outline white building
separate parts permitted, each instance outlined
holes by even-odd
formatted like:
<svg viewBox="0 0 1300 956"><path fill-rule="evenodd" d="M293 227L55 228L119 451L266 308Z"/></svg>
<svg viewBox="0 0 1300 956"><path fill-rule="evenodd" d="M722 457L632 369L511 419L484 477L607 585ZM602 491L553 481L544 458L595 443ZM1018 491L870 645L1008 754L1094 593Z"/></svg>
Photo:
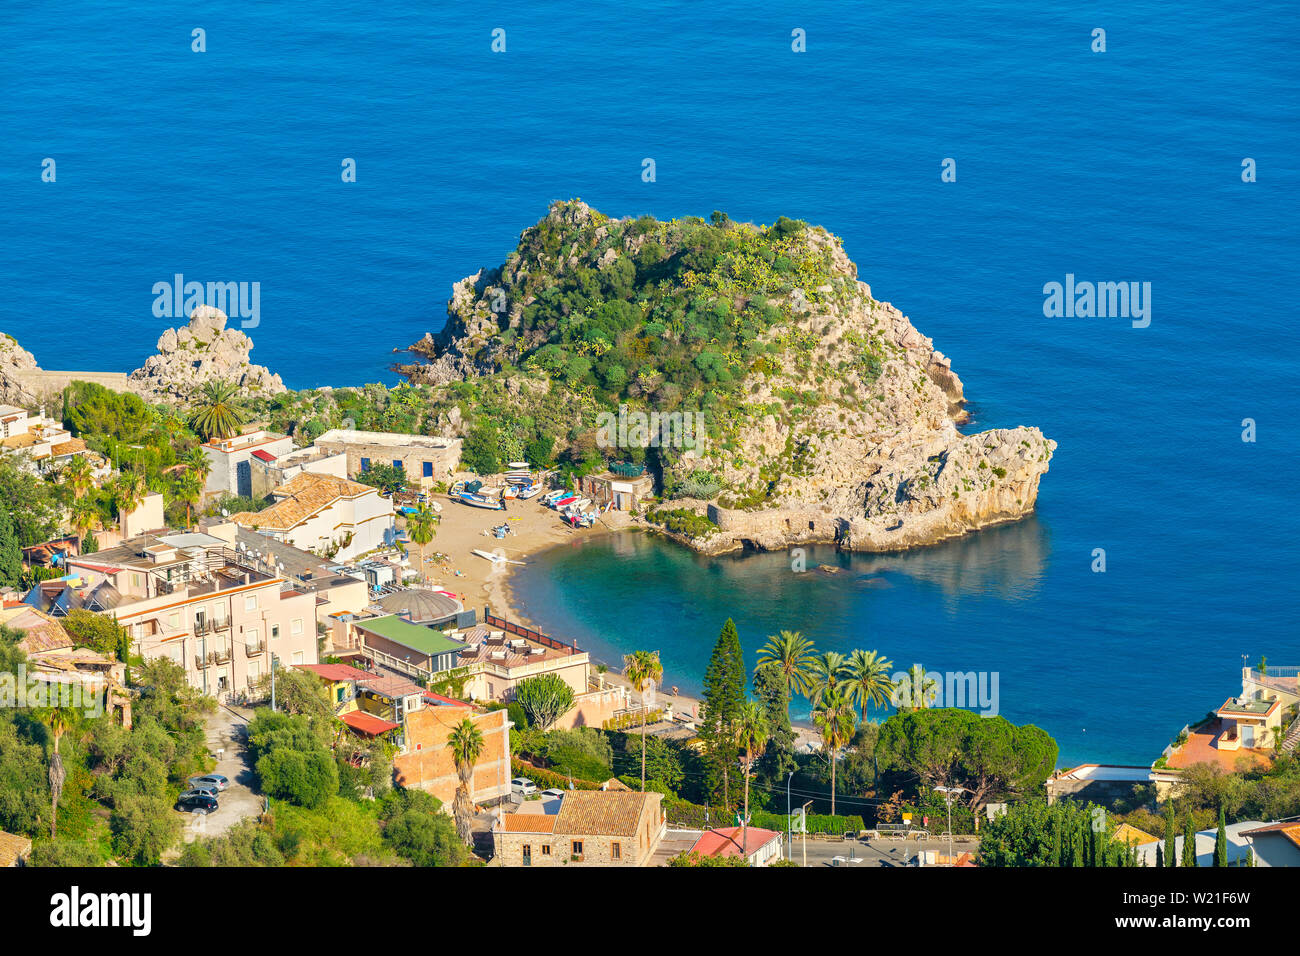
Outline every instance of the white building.
<svg viewBox="0 0 1300 956"><path fill-rule="evenodd" d="M251 497L253 493L251 461L256 458L264 461L273 460L294 451L295 446L292 438L260 429L256 429L227 439L214 439L201 446L211 466L204 491L205 495L231 495Z"/></svg>
<svg viewBox="0 0 1300 956"><path fill-rule="evenodd" d="M395 535L393 506L391 500L381 497L377 488L334 476L302 472L271 492L276 503L259 512L241 512L230 516L230 521L296 547L343 562L393 543Z"/></svg>
<svg viewBox="0 0 1300 956"><path fill-rule="evenodd" d="M315 447L329 453L340 453L347 456L347 475L354 477L379 464L387 464L404 470L408 480L415 483L445 480L459 468L462 440L458 438L340 429L334 429L322 434L314 443Z"/></svg>
<svg viewBox="0 0 1300 956"><path fill-rule="evenodd" d="M276 456L263 449L258 449L248 461L250 470L252 494L253 498L263 498L298 475L304 473L330 475L339 478L348 478L346 454L330 452L311 446Z"/></svg>

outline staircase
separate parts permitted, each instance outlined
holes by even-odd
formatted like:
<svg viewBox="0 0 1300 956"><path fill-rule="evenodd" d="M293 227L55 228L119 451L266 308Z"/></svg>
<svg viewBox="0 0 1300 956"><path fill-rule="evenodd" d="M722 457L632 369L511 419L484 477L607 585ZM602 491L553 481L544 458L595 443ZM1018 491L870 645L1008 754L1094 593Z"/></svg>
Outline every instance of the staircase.
<svg viewBox="0 0 1300 956"><path fill-rule="evenodd" d="M1300 740L1300 715L1298 715L1288 728L1286 732L1280 748L1281 753L1289 753L1295 750Z"/></svg>

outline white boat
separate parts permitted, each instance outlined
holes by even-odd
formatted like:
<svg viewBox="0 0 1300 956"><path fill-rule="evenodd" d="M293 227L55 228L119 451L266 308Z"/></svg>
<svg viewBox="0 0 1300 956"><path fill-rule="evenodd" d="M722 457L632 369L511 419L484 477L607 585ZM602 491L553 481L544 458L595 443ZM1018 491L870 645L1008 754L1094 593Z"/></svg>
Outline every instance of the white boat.
<svg viewBox="0 0 1300 956"><path fill-rule="evenodd" d="M496 554L479 549L473 549L471 553L488 560L495 565L509 564L518 565L523 565L524 562L507 559L504 555Z"/></svg>
<svg viewBox="0 0 1300 956"><path fill-rule="evenodd" d="M531 498L540 493L541 489L540 485L533 485L523 489L518 493L517 498L526 500Z"/></svg>
<svg viewBox="0 0 1300 956"><path fill-rule="evenodd" d="M530 466L528 462L517 461L507 463L507 468L514 470L529 470Z"/></svg>

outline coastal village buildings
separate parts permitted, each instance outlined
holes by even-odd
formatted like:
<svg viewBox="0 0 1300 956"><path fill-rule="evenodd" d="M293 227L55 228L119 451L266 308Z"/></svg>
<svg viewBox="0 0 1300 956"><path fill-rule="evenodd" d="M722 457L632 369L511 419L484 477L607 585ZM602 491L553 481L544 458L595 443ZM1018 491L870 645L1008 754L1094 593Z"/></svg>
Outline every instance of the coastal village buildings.
<svg viewBox="0 0 1300 956"><path fill-rule="evenodd" d="M256 457L264 461L274 459L294 451L293 438L254 427L229 438L211 440L200 446L211 465L204 489L205 496L253 496L251 460Z"/></svg>
<svg viewBox="0 0 1300 956"><path fill-rule="evenodd" d="M393 504L374 487L334 476L303 472L271 491L276 503L258 512L239 512L230 516L230 520L246 528L262 533L300 549L344 561L393 543L395 536Z"/></svg>
<svg viewBox="0 0 1300 956"><path fill-rule="evenodd" d="M323 433L314 443L315 448L330 454L345 454L347 462L347 475L354 478L376 464L388 464L404 470L408 480L416 484L440 481L455 473L459 467L462 444L462 439L408 434L338 429Z"/></svg>
<svg viewBox="0 0 1300 956"><path fill-rule="evenodd" d="M591 498L600 509L610 505L616 510L628 511L640 509L644 500L654 494L654 478L640 466L622 466L623 474L610 471L578 478L578 490L584 495Z"/></svg>
<svg viewBox="0 0 1300 956"><path fill-rule="evenodd" d="M474 767L470 797L477 802L495 801L508 794L511 774L508 714L504 709L485 711L470 704L426 690L408 679L380 668L365 670L340 663L303 666L326 683L336 717L354 733L365 738L383 736L399 748L394 760L395 780L402 787L423 789L438 798L449 813L459 781L449 743L451 733L465 718L473 721L483 735L484 747Z"/></svg>
<svg viewBox="0 0 1300 956"><path fill-rule="evenodd" d="M497 860L503 866L647 866L667 831L661 794L611 790L605 791L565 791L558 800L525 802L518 812L502 815L493 833Z"/></svg>
<svg viewBox="0 0 1300 956"><path fill-rule="evenodd" d="M112 470L100 455L87 449L84 440L72 436L62 425L41 414L33 415L21 407L0 404L0 453L18 455L36 470L43 471L56 470L74 457L84 456L92 463L92 476L97 480L104 479Z"/></svg>
<svg viewBox="0 0 1300 956"><path fill-rule="evenodd" d="M67 561L71 580L44 582L31 590L26 601L55 617L76 606L113 616L125 627L135 650L146 658L168 657L184 669L190 684L214 696L251 691L270 669L272 656L283 666L317 662L316 598L215 536L203 533L166 533L135 536L112 548Z"/></svg>
<svg viewBox="0 0 1300 956"><path fill-rule="evenodd" d="M1214 712L1214 718L1186 730L1185 740L1166 749L1163 766L1176 771L1201 762L1213 763L1230 772L1241 766L1264 766L1276 749L1289 752L1300 743L1300 667L1268 665L1267 671L1248 666L1242 668L1241 693L1224 701Z"/></svg>
<svg viewBox="0 0 1300 956"><path fill-rule="evenodd" d="M346 457L340 453L331 453L313 446L309 446L278 456L260 450L248 459L252 497L259 499L269 496L278 487L287 483L298 474L308 473L332 476L338 478L347 478Z"/></svg>
<svg viewBox="0 0 1300 956"><path fill-rule="evenodd" d="M735 827L721 827L703 832L690 851L704 857L739 857L743 854L751 866L760 867L769 865L782 858L783 834L779 832L755 827Z"/></svg>

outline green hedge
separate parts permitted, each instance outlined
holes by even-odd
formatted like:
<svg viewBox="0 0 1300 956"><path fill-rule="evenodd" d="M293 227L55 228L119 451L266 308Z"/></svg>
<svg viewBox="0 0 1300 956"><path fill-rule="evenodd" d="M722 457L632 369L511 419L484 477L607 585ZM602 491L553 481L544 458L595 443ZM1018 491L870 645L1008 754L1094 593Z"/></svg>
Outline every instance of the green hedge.
<svg viewBox="0 0 1300 956"><path fill-rule="evenodd" d="M521 761L517 759L512 759L511 764L512 777L525 777L533 781L537 785L539 790L554 788L568 789L571 778L575 789L584 790L599 790L604 781L594 782L566 776Z"/></svg>
<svg viewBox="0 0 1300 956"><path fill-rule="evenodd" d="M706 807L673 797L665 797L663 803L669 826L696 829L732 825L736 813L720 807ZM857 832L866 828L861 816L827 815L808 814L807 819L808 833L841 834L847 831ZM784 833L787 827L787 816L758 810L751 810L751 825Z"/></svg>

